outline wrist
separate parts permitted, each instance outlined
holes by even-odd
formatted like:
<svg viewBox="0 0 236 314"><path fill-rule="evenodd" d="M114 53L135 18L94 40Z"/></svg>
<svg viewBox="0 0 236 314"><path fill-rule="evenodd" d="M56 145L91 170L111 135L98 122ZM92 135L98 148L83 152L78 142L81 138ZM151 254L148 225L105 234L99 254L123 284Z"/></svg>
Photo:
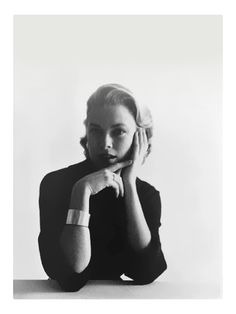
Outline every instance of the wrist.
<svg viewBox="0 0 236 314"><path fill-rule="evenodd" d="M124 185L127 190L127 188L130 189L136 189L136 177L134 178L130 178L123 180Z"/></svg>
<svg viewBox="0 0 236 314"><path fill-rule="evenodd" d="M89 212L89 201L91 193L91 192L88 186L82 181L78 181L74 186L72 190L70 202L70 208L79 210Z"/></svg>
<svg viewBox="0 0 236 314"><path fill-rule="evenodd" d="M91 193L91 190L89 186L85 180L81 179L82 180L77 181L76 185L76 189L77 189L79 193L86 195L90 197Z"/></svg>

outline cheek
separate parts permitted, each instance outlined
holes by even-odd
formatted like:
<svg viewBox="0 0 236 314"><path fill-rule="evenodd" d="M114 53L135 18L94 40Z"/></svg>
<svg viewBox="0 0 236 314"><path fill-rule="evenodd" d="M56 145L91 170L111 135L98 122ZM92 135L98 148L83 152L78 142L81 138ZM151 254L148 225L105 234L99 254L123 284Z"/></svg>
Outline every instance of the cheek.
<svg viewBox="0 0 236 314"><path fill-rule="evenodd" d="M121 149L123 153L125 153L131 148L133 140L133 136L129 136L123 139L122 140L119 144L119 148Z"/></svg>
<svg viewBox="0 0 236 314"><path fill-rule="evenodd" d="M96 151L98 142L91 137L89 137L88 140L87 145L87 149L88 147L89 152L93 152Z"/></svg>

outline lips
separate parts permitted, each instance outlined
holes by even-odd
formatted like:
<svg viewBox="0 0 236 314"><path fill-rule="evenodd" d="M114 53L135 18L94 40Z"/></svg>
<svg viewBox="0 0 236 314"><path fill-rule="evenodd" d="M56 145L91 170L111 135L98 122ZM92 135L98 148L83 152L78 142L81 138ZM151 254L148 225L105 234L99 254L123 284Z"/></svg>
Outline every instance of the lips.
<svg viewBox="0 0 236 314"><path fill-rule="evenodd" d="M112 159L116 158L116 156L112 154L101 154L99 155L101 158L108 159Z"/></svg>
<svg viewBox="0 0 236 314"><path fill-rule="evenodd" d="M99 155L99 159L103 162L108 163L112 163L116 160L117 156L116 155L104 153L105 154L101 154Z"/></svg>

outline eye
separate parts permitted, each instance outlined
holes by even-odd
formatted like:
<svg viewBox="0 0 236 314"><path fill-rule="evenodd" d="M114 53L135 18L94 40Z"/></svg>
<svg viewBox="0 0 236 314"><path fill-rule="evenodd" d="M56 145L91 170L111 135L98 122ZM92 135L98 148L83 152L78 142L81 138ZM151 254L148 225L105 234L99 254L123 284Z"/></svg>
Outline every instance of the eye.
<svg viewBox="0 0 236 314"><path fill-rule="evenodd" d="M89 131L90 134L95 135L99 135L102 131L100 129L96 128L90 128Z"/></svg>
<svg viewBox="0 0 236 314"><path fill-rule="evenodd" d="M122 129L116 129L114 130L113 131L113 135L117 137L121 137L125 135L126 134L126 130Z"/></svg>

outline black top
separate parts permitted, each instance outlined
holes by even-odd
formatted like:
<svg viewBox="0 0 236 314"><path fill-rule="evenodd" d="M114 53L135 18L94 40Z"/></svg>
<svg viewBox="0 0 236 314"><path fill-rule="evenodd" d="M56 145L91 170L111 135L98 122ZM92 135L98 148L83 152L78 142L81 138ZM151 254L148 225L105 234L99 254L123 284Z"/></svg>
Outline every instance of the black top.
<svg viewBox="0 0 236 314"><path fill-rule="evenodd" d="M134 280L134 283L141 284L149 283L156 279L167 267L161 248L158 230L160 226L161 206L159 192L152 186L146 182L139 179L136 180L137 191L144 214L147 223L151 232L151 241L146 248L138 252L134 251L128 244L126 229L126 213L124 199L120 197L117 200L113 188L106 188L97 194L90 197L90 220L89 225L91 241L91 259L89 264L83 272L78 274L72 271L68 265L59 244L60 235L65 224L69 207L72 188L76 181L88 174L94 172L92 165L88 160L82 162L47 174L43 179L40 186L40 195L39 199L40 213L40 222L39 247L42 263L45 271L50 278L57 280L63 289L67 291L77 291L90 279L119 279L123 273Z"/></svg>

